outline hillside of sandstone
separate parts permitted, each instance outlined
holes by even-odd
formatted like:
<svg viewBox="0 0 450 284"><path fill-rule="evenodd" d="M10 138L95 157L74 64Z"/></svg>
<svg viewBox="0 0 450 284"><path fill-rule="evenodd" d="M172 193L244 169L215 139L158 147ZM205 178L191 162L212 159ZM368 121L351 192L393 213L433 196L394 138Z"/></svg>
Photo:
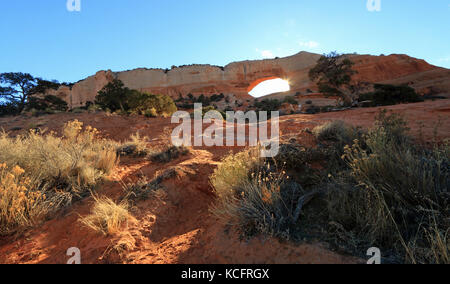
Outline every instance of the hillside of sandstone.
<svg viewBox="0 0 450 284"><path fill-rule="evenodd" d="M251 99L248 93L252 88L262 81L273 78L281 78L287 80L291 86L291 90L282 96L304 93L309 90L317 91L316 86L309 80L308 73L320 57L320 55L306 52L301 52L295 55L283 58L263 60L235 62L223 67L207 65L194 65L175 67L169 70L142 68L123 72L101 71L94 75L76 83L71 87L64 86L52 93L66 100L70 108L79 107L94 101L98 91L113 79L121 79L128 88L149 92L168 95L174 98L185 97L189 94L196 96L202 95L209 96L215 94L233 95L240 100ZM354 69L359 73L353 77L356 82L365 83L408 84L422 94L450 94L450 70L431 65L422 60L403 55L376 56L366 55L348 55L355 64Z"/></svg>

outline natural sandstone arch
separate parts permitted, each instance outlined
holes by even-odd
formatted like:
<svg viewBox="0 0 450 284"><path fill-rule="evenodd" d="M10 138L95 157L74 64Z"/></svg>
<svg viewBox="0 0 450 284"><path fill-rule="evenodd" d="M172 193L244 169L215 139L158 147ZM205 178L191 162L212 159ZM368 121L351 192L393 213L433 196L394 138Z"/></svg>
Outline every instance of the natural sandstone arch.
<svg viewBox="0 0 450 284"><path fill-rule="evenodd" d="M127 87L146 92L164 94L176 98L190 94L197 96L202 94L206 96L217 94L233 95L239 99L252 99L248 92L260 83L273 78L280 78L288 81L291 89L287 94L281 92L281 96L299 93L305 93L307 89L316 90L316 86L309 79L308 72L314 66L321 55L305 52L301 52L295 55L283 58L236 62L223 67L207 65L192 65L175 68L171 70L141 68L123 72L101 71L94 75L76 83L72 88L64 87L49 93L62 98L73 108L85 105L89 101L94 101L99 91L109 82L115 78L122 80ZM354 67L358 73L354 78L361 82L399 84L413 82L413 87L420 92L431 86L438 89L442 93L450 93L450 70L433 66L423 61L404 55L376 56L364 55L348 55L355 63Z"/></svg>
<svg viewBox="0 0 450 284"><path fill-rule="evenodd" d="M259 79L253 82L248 89L248 94L255 98L259 98L268 96L273 95L277 95L282 97L291 92L291 87L288 78L282 78L273 76Z"/></svg>
<svg viewBox="0 0 450 284"><path fill-rule="evenodd" d="M257 86L263 82L270 80L277 79L281 79L286 80L286 79L278 77L279 76L272 76L270 77L266 77L258 79L252 83L250 85L247 90L248 94L249 93Z"/></svg>

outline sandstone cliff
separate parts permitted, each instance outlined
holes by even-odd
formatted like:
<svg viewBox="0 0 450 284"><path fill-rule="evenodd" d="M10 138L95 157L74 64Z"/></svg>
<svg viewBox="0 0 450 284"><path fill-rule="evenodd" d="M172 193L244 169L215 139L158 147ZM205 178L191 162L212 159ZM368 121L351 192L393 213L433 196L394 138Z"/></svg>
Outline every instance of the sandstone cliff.
<svg viewBox="0 0 450 284"><path fill-rule="evenodd" d="M190 94L196 95L231 94L238 98L252 98L247 94L252 88L262 81L273 78L280 78L288 80L292 90L284 95L293 94L315 88L314 84L308 79L308 71L320 57L320 55L306 52L302 52L289 57L265 60L235 62L223 67L207 65L193 65L174 68L170 70L156 69L138 69L122 72L102 71L75 84L72 88L63 87L52 93L67 101L70 108L82 106L89 101L94 101L98 91L108 82L116 78L122 80L127 87L147 92L165 94L176 98ZM355 68L358 72L354 79L361 82L378 83L409 84L420 92L450 93L450 70L433 66L424 61L404 55L377 56L363 55L348 55L355 63Z"/></svg>

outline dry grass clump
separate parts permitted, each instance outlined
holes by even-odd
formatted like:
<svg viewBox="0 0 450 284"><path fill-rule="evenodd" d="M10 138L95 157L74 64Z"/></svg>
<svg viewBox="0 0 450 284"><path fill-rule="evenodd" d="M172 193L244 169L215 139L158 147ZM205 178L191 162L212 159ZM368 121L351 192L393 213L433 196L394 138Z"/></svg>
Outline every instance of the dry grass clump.
<svg viewBox="0 0 450 284"><path fill-rule="evenodd" d="M45 216L45 208L44 203L47 197L43 193L35 190L35 185L31 180L24 175L25 171L21 168L17 166L10 170L7 168L6 164L0 164L0 234L7 234L20 227L25 227L31 225L44 214Z"/></svg>
<svg viewBox="0 0 450 284"><path fill-rule="evenodd" d="M405 251L407 262L416 263L436 263L448 258L449 244L447 237L450 203L450 158L447 153L450 145L444 145L433 150L419 148L409 143L407 138L402 138L401 124L393 132L380 126L373 129L365 139L366 149L359 142L347 148L344 158L347 162L351 170L350 175L359 186L355 189L363 192L363 200L352 206L365 217L351 226L346 226L351 230L358 228L368 227L365 238L381 247L389 247L397 251Z"/></svg>
<svg viewBox="0 0 450 284"><path fill-rule="evenodd" d="M91 127L83 128L83 123L76 120L67 123L63 130L63 137L59 137L53 132L48 133L32 131L25 135L21 135L14 138L10 137L4 132L0 134L0 148L5 150L0 152L0 161L5 164L0 181L5 187L2 197L3 209L9 208L9 212L15 216L22 216L14 222L10 217L4 219L6 231L11 232L13 228L23 227L36 223L37 219L55 212L60 208L70 205L73 199L84 197L102 181L105 176L109 174L118 162L114 142L100 138L97 130ZM11 168L13 172L6 173L6 167ZM15 204L14 210L10 209L13 203ZM13 213L16 209L23 213ZM18 169L24 173L18 174ZM40 213L35 215L35 211Z"/></svg>
<svg viewBox="0 0 450 284"><path fill-rule="evenodd" d="M363 139L346 148L343 157L350 170L341 172L339 178L333 179L326 197L328 217L334 230L337 242L353 245L353 250L362 251L365 246L376 246L382 248L389 255L392 262L422 263L449 263L449 253L448 224L450 208L450 167L449 144L445 143L432 149L423 148L413 144L407 134L408 129L404 120L399 115L387 115L386 112L381 112L375 125Z"/></svg>
<svg viewBox="0 0 450 284"><path fill-rule="evenodd" d="M156 176L155 176L150 182L146 176L142 175L137 182L133 183L122 183L122 187L124 191L124 195L120 200L127 200L132 204L139 201L147 200L151 196L152 196L159 190L164 188L162 183L167 180L178 176L180 172L177 168L172 168L162 172L157 172Z"/></svg>
<svg viewBox="0 0 450 284"><path fill-rule="evenodd" d="M235 154L236 155L231 154L223 159L221 163L211 176L210 181L219 200L222 200L227 203L229 198L233 198L236 194L236 187L250 181L249 172L256 167L262 164L258 149L251 149L246 151Z"/></svg>
<svg viewBox="0 0 450 284"><path fill-rule="evenodd" d="M152 153L153 153L153 151L148 145L148 137L146 136L143 137L138 133L131 135L130 140L127 141L117 149L118 154L124 156L136 156L141 157L146 156Z"/></svg>
<svg viewBox="0 0 450 284"><path fill-rule="evenodd" d="M131 136L129 141L126 142L117 148L117 153L122 156L146 157L155 162L160 163L167 163L180 157L189 154L190 152L189 148L183 146L179 147L173 146L168 147L163 150L153 148L148 145L148 137L141 137L139 133L136 133Z"/></svg>
<svg viewBox="0 0 450 284"><path fill-rule="evenodd" d="M173 160L175 160L182 156L187 156L190 152L189 148L182 146L176 147L178 146L172 146L163 151L154 153L150 155L150 159L155 162L160 163L167 163Z"/></svg>
<svg viewBox="0 0 450 284"><path fill-rule="evenodd" d="M98 138L98 131L90 126L83 129L83 123L76 120L67 123L64 127L63 132L63 137L57 137L55 133L38 133L32 130L26 135L19 136L12 138L5 133L0 134L0 148L9 150L0 152L0 161L4 162L8 165L17 165L25 169L26 173L48 183L50 187L56 188L77 193L83 193L95 185L114 168L117 162L117 158L112 141Z"/></svg>
<svg viewBox="0 0 450 284"><path fill-rule="evenodd" d="M326 123L313 129L313 133L319 141L329 141L345 145L351 145L356 138L357 140L360 136L360 130L347 124L342 121L339 120L327 123Z"/></svg>
<svg viewBox="0 0 450 284"><path fill-rule="evenodd" d="M81 223L97 232L101 233L105 235L111 235L115 234L120 231L124 223L128 221L131 217L129 211L129 207L128 203L124 202L117 204L112 200L108 198L104 197L99 198L94 196L95 203L91 211L90 215L81 218L80 221Z"/></svg>
<svg viewBox="0 0 450 284"><path fill-rule="evenodd" d="M212 213L226 224L236 226L244 238L251 237L260 234L278 237L285 239L290 239L290 231L297 222L300 216L300 212L303 205L309 202L312 195L306 194L298 183L291 181L284 171L277 171L276 166L259 158L260 149L256 148L233 155L230 155L224 159L211 178L211 182L215 190L217 198L215 203L211 209Z"/></svg>

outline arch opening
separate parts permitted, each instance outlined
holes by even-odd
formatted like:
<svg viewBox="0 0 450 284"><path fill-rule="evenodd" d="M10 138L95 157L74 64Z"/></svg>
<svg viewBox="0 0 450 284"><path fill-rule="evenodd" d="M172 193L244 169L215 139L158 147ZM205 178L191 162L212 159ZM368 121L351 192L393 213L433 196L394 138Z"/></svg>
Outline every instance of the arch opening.
<svg viewBox="0 0 450 284"><path fill-rule="evenodd" d="M248 93L252 96L256 98L266 96L271 94L285 92L290 91L290 86L288 81L277 77L269 77L271 78L267 78L261 79L253 83L249 88Z"/></svg>

